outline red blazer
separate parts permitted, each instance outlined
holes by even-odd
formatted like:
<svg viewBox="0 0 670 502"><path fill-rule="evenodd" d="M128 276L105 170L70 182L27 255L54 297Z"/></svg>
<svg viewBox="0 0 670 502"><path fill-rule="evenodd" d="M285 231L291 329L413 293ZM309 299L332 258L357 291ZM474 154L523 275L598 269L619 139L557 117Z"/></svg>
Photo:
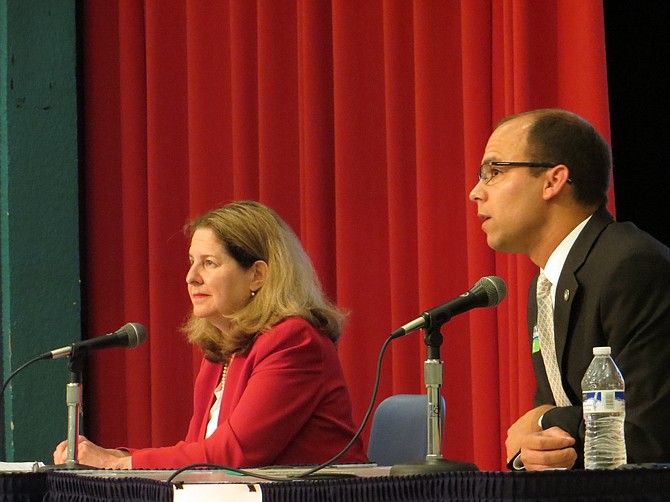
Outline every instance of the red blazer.
<svg viewBox="0 0 670 502"><path fill-rule="evenodd" d="M222 400L217 430L205 440L205 432L214 398L214 390L221 378L222 366L203 360L194 388L194 409L186 439L173 446L141 449L132 452L132 468L177 468L194 463L213 463L231 467L254 467L272 465L292 465L319 464L333 457L350 441L355 431L351 413L351 402L335 347L331 340L320 334L302 318L289 318L258 337L247 355L236 355L228 370ZM367 462L360 438L337 463Z"/></svg>

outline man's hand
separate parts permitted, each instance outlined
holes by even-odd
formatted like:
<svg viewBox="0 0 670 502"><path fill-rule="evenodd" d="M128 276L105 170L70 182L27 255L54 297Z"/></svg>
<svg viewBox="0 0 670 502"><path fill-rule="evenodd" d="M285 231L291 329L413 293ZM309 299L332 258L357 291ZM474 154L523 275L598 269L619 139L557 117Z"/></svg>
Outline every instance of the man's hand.
<svg viewBox="0 0 670 502"><path fill-rule="evenodd" d="M576 440L560 427L553 427L546 430L529 434L523 437L521 444L521 452L520 459L526 470L535 470L564 468L569 469L573 467L577 458L577 454L573 446Z"/></svg>
<svg viewBox="0 0 670 502"><path fill-rule="evenodd" d="M517 420L507 431L507 438L505 443L506 447L508 461L517 455L521 449L523 438L528 435L534 433L541 432L542 430L538 423L539 418L546 412L555 407L551 405L542 405L529 411Z"/></svg>

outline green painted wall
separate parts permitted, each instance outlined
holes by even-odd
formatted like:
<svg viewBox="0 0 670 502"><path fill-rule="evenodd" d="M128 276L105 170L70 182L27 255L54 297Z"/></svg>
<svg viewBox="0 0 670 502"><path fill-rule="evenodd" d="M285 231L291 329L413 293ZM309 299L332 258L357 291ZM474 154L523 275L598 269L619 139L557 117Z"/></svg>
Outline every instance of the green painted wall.
<svg viewBox="0 0 670 502"><path fill-rule="evenodd" d="M12 371L38 354L70 343L81 338L81 310L80 306L76 56L76 17L75 0L0 0L0 228L2 351L3 382ZM14 377L3 399L3 430L0 460L13 461L41 460L49 464L54 445L67 436L67 414L65 390L68 377L67 360L39 361Z"/></svg>

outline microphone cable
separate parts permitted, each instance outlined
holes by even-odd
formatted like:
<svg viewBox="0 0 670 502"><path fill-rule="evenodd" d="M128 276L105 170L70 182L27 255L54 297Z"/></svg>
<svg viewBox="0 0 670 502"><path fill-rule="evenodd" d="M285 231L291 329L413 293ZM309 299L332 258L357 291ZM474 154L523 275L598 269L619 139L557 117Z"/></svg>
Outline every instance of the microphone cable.
<svg viewBox="0 0 670 502"><path fill-rule="evenodd" d="M22 365L12 372L4 383L2 388L0 391L0 403L2 403L4 393L10 382L18 373L27 367L38 361L43 360L43 357L40 355L30 360Z"/></svg>

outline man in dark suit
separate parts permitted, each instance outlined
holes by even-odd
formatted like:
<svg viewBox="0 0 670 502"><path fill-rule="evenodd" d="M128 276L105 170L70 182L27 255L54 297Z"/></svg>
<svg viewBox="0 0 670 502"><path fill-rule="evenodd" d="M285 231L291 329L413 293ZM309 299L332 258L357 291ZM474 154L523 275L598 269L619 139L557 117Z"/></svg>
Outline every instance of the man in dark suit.
<svg viewBox="0 0 670 502"><path fill-rule="evenodd" d="M504 119L493 132L487 144L479 174L480 180L469 196L476 203L489 246L498 251L525 254L541 269L541 275L550 281L553 305L554 365L559 368L553 388L547 375L551 373L549 350L540 349L537 331L536 277L529 290L528 321L536 383L535 406L510 427L506 442L507 456L511 469L531 469L583 467L584 428L581 404L581 380L591 360L593 346L609 346L626 382L626 409L625 432L629 463L670 461L670 311L670 249L630 223L616 223L605 208L610 180L611 156L609 146L592 125L579 116L563 110L535 110Z"/></svg>

